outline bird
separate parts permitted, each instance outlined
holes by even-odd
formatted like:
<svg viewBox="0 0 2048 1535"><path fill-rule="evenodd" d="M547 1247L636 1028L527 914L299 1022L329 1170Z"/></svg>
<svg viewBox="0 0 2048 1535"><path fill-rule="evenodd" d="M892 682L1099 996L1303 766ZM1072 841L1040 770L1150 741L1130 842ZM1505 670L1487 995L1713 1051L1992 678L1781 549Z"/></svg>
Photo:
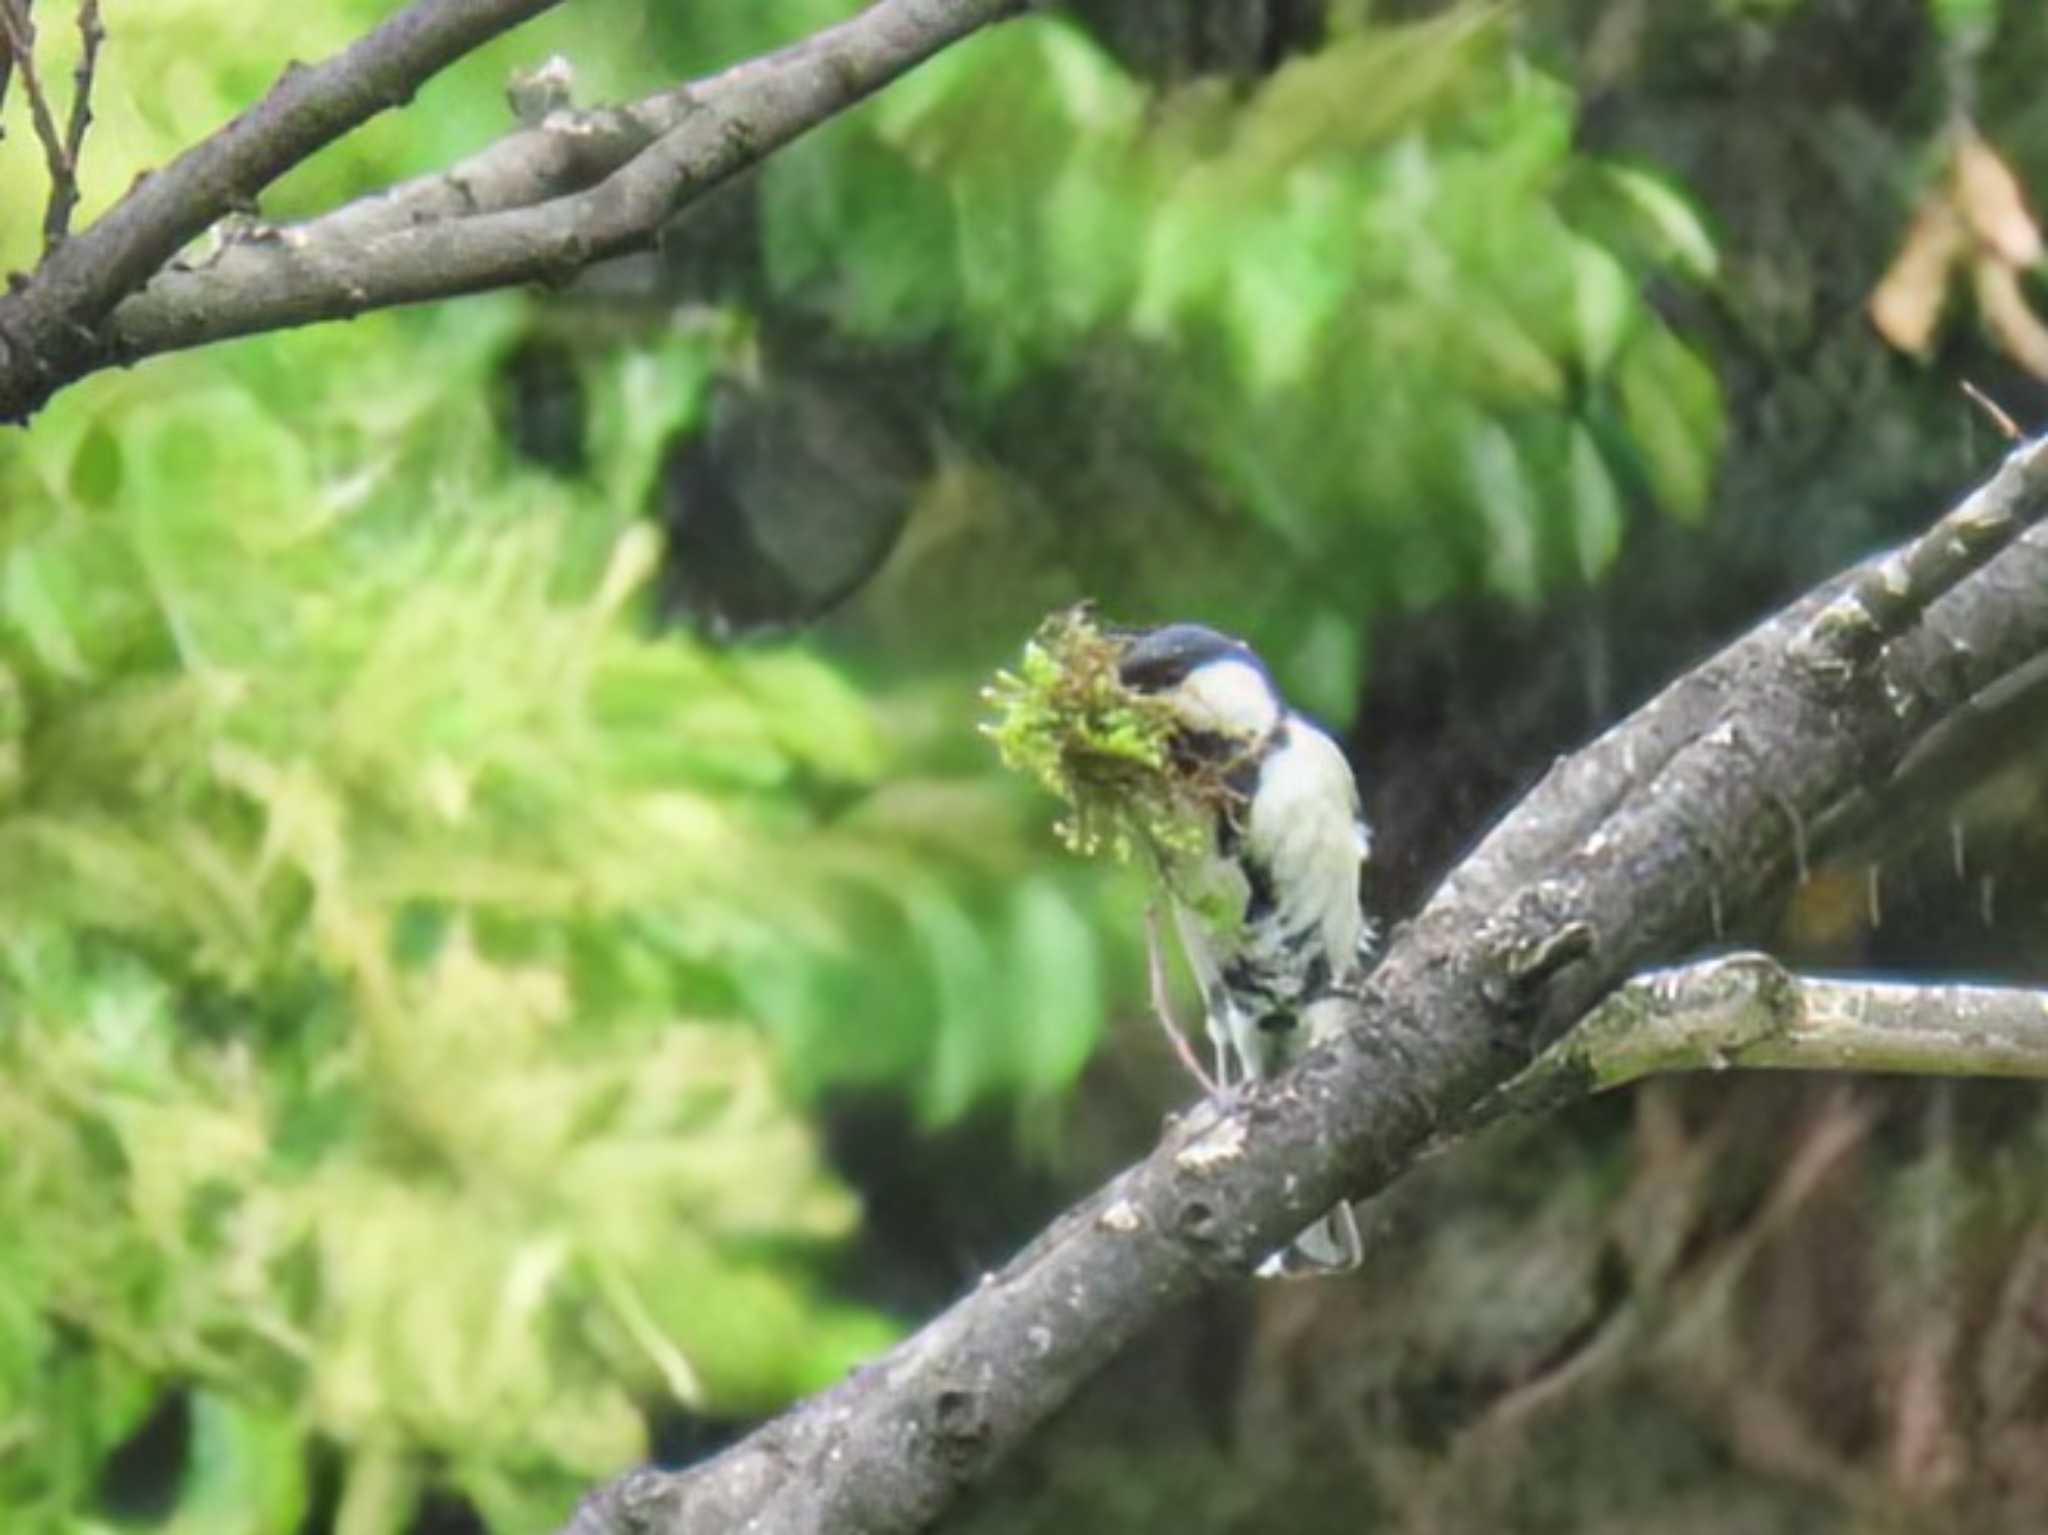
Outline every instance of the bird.
<svg viewBox="0 0 2048 1535"><path fill-rule="evenodd" d="M1176 727L1171 747L1183 767L1208 763L1230 792L1214 811L1206 849L1162 866L1182 948L1200 987L1216 1068L1211 1090L1227 1096L1245 1083L1271 1079L1341 1026L1345 990L1363 976L1374 937L1361 903L1361 877L1371 844L1354 773L1340 748L1323 729L1288 707L1263 660L1243 641L1196 623L1175 623L1129 635L1118 659L1118 681L1131 692L1163 700ZM1350 1270L1362 1259L1361 1237L1349 1203L1342 1203L1259 1266L1261 1276ZM1176 1041L1181 1037L1166 1014L1154 934L1155 1004Z"/></svg>

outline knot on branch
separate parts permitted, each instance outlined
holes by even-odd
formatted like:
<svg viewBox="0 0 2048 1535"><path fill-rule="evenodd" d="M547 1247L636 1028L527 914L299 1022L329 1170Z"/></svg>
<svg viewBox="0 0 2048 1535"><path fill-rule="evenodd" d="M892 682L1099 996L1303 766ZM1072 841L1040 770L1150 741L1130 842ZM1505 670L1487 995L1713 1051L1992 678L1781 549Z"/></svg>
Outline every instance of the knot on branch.
<svg viewBox="0 0 2048 1535"><path fill-rule="evenodd" d="M990 1436L990 1425L985 1406L979 1394L963 1388L954 1387L941 1390L933 1400L930 1424L932 1433L945 1453L958 1460L967 1460L978 1454Z"/></svg>
<svg viewBox="0 0 2048 1535"><path fill-rule="evenodd" d="M1540 993L1560 971L1592 954L1595 946L1594 928L1583 920L1573 920L1511 949L1506 960L1506 1006L1521 1013L1532 1010L1540 1000Z"/></svg>
<svg viewBox="0 0 2048 1535"><path fill-rule="evenodd" d="M654 1535L670 1526L674 1508L674 1478L650 1467L628 1472L585 1499L563 1535Z"/></svg>
<svg viewBox="0 0 2048 1535"><path fill-rule="evenodd" d="M1203 1199L1189 1199L1178 1207L1174 1215L1174 1228L1190 1245L1206 1249L1213 1249L1219 1245L1221 1238L1219 1218L1214 1207Z"/></svg>

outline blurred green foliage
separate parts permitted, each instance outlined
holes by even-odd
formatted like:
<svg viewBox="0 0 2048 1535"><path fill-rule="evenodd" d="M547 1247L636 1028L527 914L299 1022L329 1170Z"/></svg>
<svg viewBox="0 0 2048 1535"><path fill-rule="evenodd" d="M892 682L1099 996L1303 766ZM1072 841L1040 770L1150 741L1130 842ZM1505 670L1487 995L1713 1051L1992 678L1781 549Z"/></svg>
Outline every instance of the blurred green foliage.
<svg viewBox="0 0 2048 1535"><path fill-rule="evenodd" d="M213 1453L249 1461L286 1510L308 1432L346 1447L351 1502L427 1454L504 1528L532 1528L586 1481L642 1452L639 1398L746 1411L825 1382L885 1338L882 1322L817 1295L807 1253L848 1230L856 1208L825 1173L764 1036L736 1027L752 970L839 962L843 905L887 897L888 834L818 821L802 782L861 792L880 774L883 748L859 699L823 665L787 651L728 658L649 633L633 617L657 544L597 488L568 493L494 466L476 386L511 308L478 305L185 361L62 399L7 456L0 561L10 771L0 813L0 1228L10 1233L0 1391L0 1502L22 1520L73 1508L163 1382L204 1386L185 1501L206 1499ZM637 380L645 424L688 409L694 370L672 356ZM392 1507L360 1528L395 1528L410 1506L402 1477ZM617 440L606 463L628 473L635 446Z"/></svg>
<svg viewBox="0 0 2048 1535"><path fill-rule="evenodd" d="M599 325L578 340L591 470L565 480L513 461L490 417L497 367L529 331L532 305L511 295L236 344L79 385L0 445L0 1525L20 1530L89 1528L112 1454L170 1392L187 1401L192 1440L168 1528L289 1531L309 1506L308 1445L337 1450L350 1535L400 1528L429 1488L454 1487L499 1531L543 1528L585 1484L643 1453L651 1412L767 1410L875 1351L893 1324L827 1293L819 1262L859 1216L823 1163L805 1108L835 1086L886 1087L938 1124L991 1097L1041 1101L1071 1085L1131 976L1127 892L1055 857L1033 804L968 745L978 701L965 670L869 667L790 643L724 652L649 621L658 538L643 521L667 443L698 421L713 376L745 366L752 317L688 310L636 334ZM1012 25L949 53L770 163L759 196L765 300L865 344L934 347L960 383L961 427L1001 422L1021 395L1114 346L1152 358L1146 450L1191 462L1229 515L1145 531L1136 574L955 535L1026 486L963 445L931 477L880 596L935 633L965 623L998 650L1076 580L1144 609L1193 602L1257 635L1305 703L1348 715L1373 612L1478 590L1521 601L1605 570L1633 506L1697 516L1720 444L1713 380L1641 297L1644 278L1711 275L1715 248L1681 196L1645 173L1573 154L1570 93L1519 56L1497 12L1457 10L1401 28L1351 24L1247 93L1200 82L1156 93L1057 16ZM558 49L576 60L581 100L623 97L802 35L852 8L823 0L682 9L619 1L562 10L484 51L265 195L265 214L285 218L450 162L507 128L506 73ZM100 75L81 216L254 99L288 59L331 52L393 7L357 0L305 14L182 0L117 20ZM0 150L3 259L30 263L41 183L17 90ZM64 79L71 40L48 8L46 80Z"/></svg>
<svg viewBox="0 0 2048 1535"><path fill-rule="evenodd" d="M1616 554L1631 503L1692 519L1703 513L1723 428L1715 380L1643 299L1644 279L1707 280L1716 269L1713 242L1681 196L1643 169L1589 161L1571 151L1572 93L1514 52L1501 12L1455 7L1423 23L1348 28L1243 94L1216 80L1155 94L1129 78L1077 29L1055 22L1008 28L943 56L768 166L761 195L765 269L777 294L849 333L902 343L941 336L990 412L1002 412L1016 384L1112 338L1159 357L1144 425L1265 533L1260 572L1229 562L1184 519L1152 564L1215 565L1202 606L1260 636L1296 697L1338 720L1354 708L1363 629L1375 612L1480 589L1526 604L1561 584L1594 582ZM1120 596L1142 605L1178 574L1147 574Z"/></svg>

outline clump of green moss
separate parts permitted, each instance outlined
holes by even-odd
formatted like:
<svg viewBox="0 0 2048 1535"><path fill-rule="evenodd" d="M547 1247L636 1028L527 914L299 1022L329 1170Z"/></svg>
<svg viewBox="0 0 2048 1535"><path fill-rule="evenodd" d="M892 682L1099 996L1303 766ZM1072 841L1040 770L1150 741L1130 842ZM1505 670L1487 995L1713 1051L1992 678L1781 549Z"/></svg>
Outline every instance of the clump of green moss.
<svg viewBox="0 0 2048 1535"><path fill-rule="evenodd" d="M1117 668L1130 640L1099 625L1087 604L1050 614L1027 643L1017 672L1000 671L983 694L999 717L982 729L994 741L1006 765L1033 777L1069 807L1055 829L1067 847L1086 856L1105 852L1126 862L1142 851L1163 868L1208 848L1215 813L1235 797L1225 781L1231 763L1196 759L1173 749L1179 727L1165 702L1134 692L1120 682Z"/></svg>

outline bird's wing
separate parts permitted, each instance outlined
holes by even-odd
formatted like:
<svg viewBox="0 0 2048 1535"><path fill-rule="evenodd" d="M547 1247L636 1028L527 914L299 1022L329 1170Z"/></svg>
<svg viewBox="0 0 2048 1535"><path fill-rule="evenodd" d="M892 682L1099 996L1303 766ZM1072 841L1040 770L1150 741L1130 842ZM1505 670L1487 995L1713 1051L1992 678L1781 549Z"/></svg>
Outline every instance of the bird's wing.
<svg viewBox="0 0 2048 1535"><path fill-rule="evenodd" d="M1248 849L1270 868L1281 897L1283 927L1293 929L1310 922L1318 926L1332 977L1343 977L1353 970L1363 921L1358 898L1359 872L1366 852L1358 818L1356 781L1339 747L1318 728L1297 716L1290 718L1285 742L1266 762L1247 828Z"/></svg>

